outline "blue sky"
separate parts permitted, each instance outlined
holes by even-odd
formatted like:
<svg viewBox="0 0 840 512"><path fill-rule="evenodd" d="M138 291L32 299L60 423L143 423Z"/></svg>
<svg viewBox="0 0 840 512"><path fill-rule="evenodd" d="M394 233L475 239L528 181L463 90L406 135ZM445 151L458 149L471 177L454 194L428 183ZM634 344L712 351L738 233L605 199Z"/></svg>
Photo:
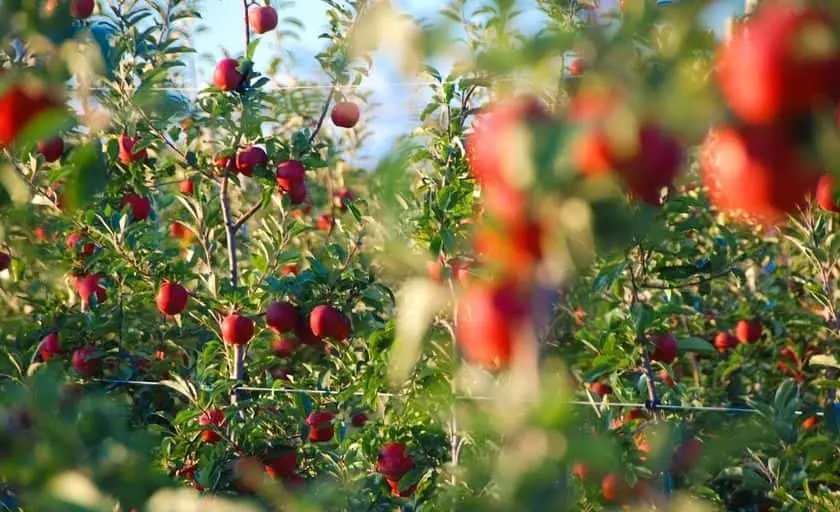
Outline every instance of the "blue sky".
<svg viewBox="0 0 840 512"><path fill-rule="evenodd" d="M417 124L423 103L423 85L417 85L422 79L408 80L400 74L393 62L383 54L374 58L373 73L365 84L374 91L374 100L389 108L381 108L367 117L370 128L377 136L370 139L363 151L365 163L369 164L388 149L399 134L405 133ZM235 55L243 52L244 26L241 0L203 0L201 5L206 31L195 35L194 42L199 53L196 62L196 88L208 83L213 63L221 57L226 49ZM324 44L317 37L327 24L325 4L319 0L296 0L293 6L280 12L281 17L294 17L303 22L305 29L300 34L302 39L284 41L298 60L293 72L297 77L318 82L328 82L319 72L313 57ZM709 10L707 18L708 24L720 32L725 18L733 13L742 14L744 0L717 0ZM445 4L447 0L396 0L395 5L417 17L432 16ZM275 34L265 34L255 57L256 66L264 65L279 46ZM538 12L531 6L534 0L518 0L524 11L531 14L524 16L523 22L526 26L538 24Z"/></svg>

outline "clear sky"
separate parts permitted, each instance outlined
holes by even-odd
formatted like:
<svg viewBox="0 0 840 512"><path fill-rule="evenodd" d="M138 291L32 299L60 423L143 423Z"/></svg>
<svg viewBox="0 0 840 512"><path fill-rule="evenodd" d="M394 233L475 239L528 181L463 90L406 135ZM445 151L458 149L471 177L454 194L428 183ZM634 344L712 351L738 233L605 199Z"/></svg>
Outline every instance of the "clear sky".
<svg viewBox="0 0 840 512"><path fill-rule="evenodd" d="M374 93L374 100L384 106L367 116L371 130L378 135L371 139L363 153L374 160L389 148L397 135L408 132L418 122L423 103L423 86L415 84L422 79L411 80L413 84L400 74L392 62L383 55L374 58L373 74L365 83ZM205 31L195 35L194 42L199 53L196 59L196 87L201 87L208 82L213 63L219 59L226 50L235 55L243 53L244 21L241 0L202 0L201 7ZM313 57L325 43L317 38L327 24L325 4L320 0L296 0L292 6L279 12L280 18L293 17L299 19L306 28L300 32L301 40L288 40L284 42L295 57L294 73L297 77L326 83L328 79L318 73L319 68ZM707 17L708 24L720 33L726 16L743 13L744 0L716 0L710 8ZM395 4L415 17L434 16L447 0L396 0ZM255 61L258 68L280 49L275 34L266 34L257 51ZM539 21L537 9L533 7L533 0L518 0L526 14L522 20L525 25L537 25Z"/></svg>

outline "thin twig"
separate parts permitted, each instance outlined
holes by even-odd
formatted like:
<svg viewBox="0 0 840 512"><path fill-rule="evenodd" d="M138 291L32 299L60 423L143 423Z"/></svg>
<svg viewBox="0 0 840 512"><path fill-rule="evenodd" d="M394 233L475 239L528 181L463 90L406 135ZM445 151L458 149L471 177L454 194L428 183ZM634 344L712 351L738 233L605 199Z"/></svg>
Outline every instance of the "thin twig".
<svg viewBox="0 0 840 512"><path fill-rule="evenodd" d="M336 89L336 85L334 82L333 85L330 89L318 122L311 135L309 141L310 146L314 141L316 137L319 133L322 127L324 122L333 98Z"/></svg>
<svg viewBox="0 0 840 512"><path fill-rule="evenodd" d="M262 206L262 201L260 201L255 204L246 212L234 223L233 228L234 233L238 232L241 227L256 213L259 211Z"/></svg>

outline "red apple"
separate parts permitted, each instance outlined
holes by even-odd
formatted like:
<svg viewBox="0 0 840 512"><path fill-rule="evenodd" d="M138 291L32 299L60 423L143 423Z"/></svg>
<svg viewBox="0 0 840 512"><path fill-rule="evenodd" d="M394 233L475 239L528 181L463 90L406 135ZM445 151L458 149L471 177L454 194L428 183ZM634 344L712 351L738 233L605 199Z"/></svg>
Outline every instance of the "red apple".
<svg viewBox="0 0 840 512"><path fill-rule="evenodd" d="M278 16L276 10L270 6L257 6L249 8L248 12L248 21L252 30L258 34L263 34L272 30L277 27L278 21Z"/></svg>
<svg viewBox="0 0 840 512"><path fill-rule="evenodd" d="M223 155L221 152L214 155L213 164L220 169L224 170L233 171L234 169L234 161L235 159L233 155Z"/></svg>
<svg viewBox="0 0 840 512"><path fill-rule="evenodd" d="M837 23L828 11L817 5L807 5L797 2L775 1L764 3L727 44L721 45L717 63L717 77L720 88L729 106L739 118L751 124L769 124L781 118L787 118L804 113L830 99L836 99L840 94L837 86L840 75L840 47L837 43Z"/></svg>
<svg viewBox="0 0 840 512"><path fill-rule="evenodd" d="M254 322L249 318L236 313L226 317L223 321L221 330L224 342L235 345L244 345L252 340L254 333Z"/></svg>
<svg viewBox="0 0 840 512"><path fill-rule="evenodd" d="M308 199L308 190L305 182L301 182L293 185L291 189L288 192L292 205L299 205L305 203ZM286 192L281 189L281 194Z"/></svg>
<svg viewBox="0 0 840 512"><path fill-rule="evenodd" d="M405 444L398 442L389 442L382 446L377 459L377 471L387 478L398 481L406 474L414 468L414 459L408 452Z"/></svg>
<svg viewBox="0 0 840 512"><path fill-rule="evenodd" d="M840 212L840 203L835 198L835 180L833 176L827 174L822 176L821 176L818 182L816 192L816 200L818 205L827 212L836 213Z"/></svg>
<svg viewBox="0 0 840 512"><path fill-rule="evenodd" d="M652 336L652 341L654 345L654 349L650 354L650 359L653 361L659 361L665 364L670 364L676 359L678 347L676 338L671 334L661 334Z"/></svg>
<svg viewBox="0 0 840 512"><path fill-rule="evenodd" d="M716 336L714 340L714 345L718 352L722 353L728 350L737 346L740 341L735 336L728 332L719 332Z"/></svg>
<svg viewBox="0 0 840 512"><path fill-rule="evenodd" d="M295 328L295 334L299 341L305 345L314 346L320 345L322 341L321 337L318 336L313 333L311 328L310 317L309 315L301 315Z"/></svg>
<svg viewBox="0 0 840 512"><path fill-rule="evenodd" d="M299 271L299 267L297 263L292 263L285 265L281 273L283 277L290 275L297 275L298 271Z"/></svg>
<svg viewBox="0 0 840 512"><path fill-rule="evenodd" d="M278 339L273 342L272 346L272 350L275 356L281 358L288 358L292 356L295 352L296 346L294 339L288 337L284 337Z"/></svg>
<svg viewBox="0 0 840 512"><path fill-rule="evenodd" d="M351 425L356 428L360 428L365 426L365 425L369 420L367 413L360 412L352 415L351 420Z"/></svg>
<svg viewBox="0 0 840 512"><path fill-rule="evenodd" d="M70 5L70 10L71 16L77 19L86 19L92 15L95 5L95 0L71 0Z"/></svg>
<svg viewBox="0 0 840 512"><path fill-rule="evenodd" d="M150 199L131 192L123 198L120 203L120 209L129 206L132 222L137 222L147 219L152 212Z"/></svg>
<svg viewBox="0 0 840 512"><path fill-rule="evenodd" d="M335 416L333 413L326 411L317 412L313 410L306 419L306 424L310 427L309 434L310 441L318 443L323 442L327 442L333 439L334 435L334 428L333 421Z"/></svg>
<svg viewBox="0 0 840 512"><path fill-rule="evenodd" d="M675 388L675 382L669 373L666 369L661 369L658 374L660 379L662 380L665 385L671 388Z"/></svg>
<svg viewBox="0 0 840 512"><path fill-rule="evenodd" d="M275 172L276 182L281 191L290 192L295 186L304 182L305 176L305 169L301 161L295 160L287 160L277 165Z"/></svg>
<svg viewBox="0 0 840 512"><path fill-rule="evenodd" d="M286 477L292 476L297 468L297 454L294 450L290 450L277 454L268 455L264 457L265 471L271 478Z"/></svg>
<svg viewBox="0 0 840 512"><path fill-rule="evenodd" d="M354 196L352 192L346 187L342 187L337 191L333 193L333 203L335 207L339 210L343 212L347 210L347 206L345 202L351 202L354 200Z"/></svg>
<svg viewBox="0 0 840 512"><path fill-rule="evenodd" d="M89 346L75 350L72 356L72 365L81 376L89 377L97 372L99 367L99 360L93 357L97 350Z"/></svg>
<svg viewBox="0 0 840 512"><path fill-rule="evenodd" d="M266 326L279 333L284 333L294 330L299 318L299 315L296 307L289 303L284 301L277 301L269 303L265 315Z"/></svg>
<svg viewBox="0 0 840 512"><path fill-rule="evenodd" d="M630 489L625 480L617 474L611 473L604 477L601 484L602 495L605 500L609 502L615 502L624 500Z"/></svg>
<svg viewBox="0 0 840 512"><path fill-rule="evenodd" d="M198 423L200 426L219 427L223 427L225 424L225 418L224 411L220 409L210 409L201 413L198 418ZM208 444L214 444L221 440L221 436L215 429L206 429L201 432L201 437L204 442Z"/></svg>
<svg viewBox="0 0 840 512"><path fill-rule="evenodd" d="M386 482L387 482L391 490L393 496L404 498L410 497L416 491L417 485L416 483L411 485L404 489L400 489L400 481L386 478Z"/></svg>
<svg viewBox="0 0 840 512"><path fill-rule="evenodd" d="M236 170L237 172L249 177L253 176L253 171L256 166L265 166L268 161L267 155L262 148L255 146L251 146L241 149L236 153L235 164Z"/></svg>
<svg viewBox="0 0 840 512"><path fill-rule="evenodd" d="M457 343L465 358L471 362L492 370L496 370L506 366L513 355L517 334L529 315L529 308L527 300L513 284L492 285L481 282L470 285L459 300L456 324Z"/></svg>
<svg viewBox="0 0 840 512"><path fill-rule="evenodd" d="M7 270L10 266L11 262L11 258L10 255L4 252L0 252L0 272Z"/></svg>
<svg viewBox="0 0 840 512"><path fill-rule="evenodd" d="M598 382L596 382L591 384L590 389L596 394L602 397L607 395L612 394L613 390L610 385Z"/></svg>
<svg viewBox="0 0 840 512"><path fill-rule="evenodd" d="M74 232L69 235L66 241L66 247L76 254L77 250L82 257L88 257L92 255L95 249L95 245L86 238L84 234L78 232ZM84 242L80 250L79 247L80 242Z"/></svg>
<svg viewBox="0 0 840 512"><path fill-rule="evenodd" d="M316 222L316 225L319 230L326 232L330 232L334 224L334 217L330 214L326 213L319 216Z"/></svg>
<svg viewBox="0 0 840 512"><path fill-rule="evenodd" d="M226 58L218 62L215 68L213 78L213 84L218 88L224 91L232 91L238 88L244 79L243 75L239 71L239 63L236 59Z"/></svg>
<svg viewBox="0 0 840 512"><path fill-rule="evenodd" d="M40 355L43 361L46 362L54 356L60 354L60 338L58 333L54 332L47 335L42 341L39 350Z"/></svg>
<svg viewBox="0 0 840 512"><path fill-rule="evenodd" d="M360 109L355 103L349 102L338 102L333 108L331 114L331 120L336 126L344 128L353 128L358 123L360 116Z"/></svg>
<svg viewBox="0 0 840 512"><path fill-rule="evenodd" d="M321 338L328 337L338 341L344 341L349 335L349 320L346 315L334 307L327 305L318 305L311 311L309 319L312 333Z"/></svg>
<svg viewBox="0 0 840 512"><path fill-rule="evenodd" d="M572 465L572 474L580 480L585 480L589 472L588 465L582 462L577 462Z"/></svg>
<svg viewBox="0 0 840 512"><path fill-rule="evenodd" d="M12 85L0 93L0 148L12 144L20 133L36 118L47 111L57 107L56 102L43 91L21 85Z"/></svg>
<svg viewBox="0 0 840 512"><path fill-rule="evenodd" d="M742 343L753 343L759 340L762 335L762 326L760 322L755 320L751 321L745 320L740 320L736 325L735 333L738 340Z"/></svg>
<svg viewBox="0 0 840 512"><path fill-rule="evenodd" d="M50 139L37 142L37 150L39 154L41 154L46 162L51 163L60 159L64 151L64 140L60 137L55 137Z"/></svg>
<svg viewBox="0 0 840 512"><path fill-rule="evenodd" d="M176 221L171 224L170 231L171 238L183 240L189 242L193 239L194 233L186 227L183 223Z"/></svg>
<svg viewBox="0 0 840 512"><path fill-rule="evenodd" d="M194 192L194 182L191 178L186 178L179 183L179 190L182 194L187 195L192 195Z"/></svg>
<svg viewBox="0 0 840 512"><path fill-rule="evenodd" d="M674 456L672 461L671 470L674 473L681 474L690 470L697 462L700 458L702 451L702 445L697 438L691 438L679 444L674 449Z"/></svg>
<svg viewBox="0 0 840 512"><path fill-rule="evenodd" d="M96 299L97 304L102 304L107 298L107 294L104 288L99 283L102 276L98 274L94 274L92 275L80 276L77 281L77 289L83 303L88 303L92 294Z"/></svg>
<svg viewBox="0 0 840 512"><path fill-rule="evenodd" d="M802 428L805 430L809 430L814 427L820 423L820 418L815 415L809 417L802 422Z"/></svg>
<svg viewBox="0 0 840 512"><path fill-rule="evenodd" d="M176 283L166 282L161 285L156 298L156 303L160 312L169 316L173 316L181 314L184 310L187 304L190 295L184 287Z"/></svg>
<svg viewBox="0 0 840 512"><path fill-rule="evenodd" d="M141 161L147 159L147 150L144 148L134 152L134 147L140 139L139 135L132 137L126 134L121 134L118 140L119 146L119 154L118 156L121 163L127 165L133 162Z"/></svg>
<svg viewBox="0 0 840 512"><path fill-rule="evenodd" d="M721 127L710 132L703 144L700 157L701 173L712 203L718 210L747 216L763 222L778 222L807 204L807 198L813 192L822 173L806 162L795 146L793 130L775 125L764 127Z"/></svg>
<svg viewBox="0 0 840 512"><path fill-rule="evenodd" d="M571 76L578 77L582 75L586 68L586 61L582 58L577 58L573 60L569 66L569 72Z"/></svg>

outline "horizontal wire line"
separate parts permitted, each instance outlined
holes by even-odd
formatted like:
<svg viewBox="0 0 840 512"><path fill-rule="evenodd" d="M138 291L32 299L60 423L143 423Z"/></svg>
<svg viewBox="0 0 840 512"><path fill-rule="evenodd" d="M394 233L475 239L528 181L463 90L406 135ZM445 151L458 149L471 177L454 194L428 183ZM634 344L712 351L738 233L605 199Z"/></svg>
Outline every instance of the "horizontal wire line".
<svg viewBox="0 0 840 512"><path fill-rule="evenodd" d="M736 407L714 406L699 406L664 404L657 404L654 409L678 411L741 413L757 414L762 412L756 409ZM243 391L278 393L285 394L300 394L333 396L342 394L345 392L317 389L278 388L247 386L236 386L236 389ZM571 400L563 402L569 405L590 406L614 408L647 408L647 403L623 402L591 402L579 400ZM167 385L156 381L145 381L114 379L94 379L95 382L114 384L145 386L165 386ZM457 395L455 399L469 401L493 401L494 397L481 396ZM384 392L376 392L377 396L383 398L393 398L399 394ZM366 396L365 392L353 392L352 396ZM795 411L795 415L804 415L804 411ZM816 412L815 416L824 416L824 412Z"/></svg>

